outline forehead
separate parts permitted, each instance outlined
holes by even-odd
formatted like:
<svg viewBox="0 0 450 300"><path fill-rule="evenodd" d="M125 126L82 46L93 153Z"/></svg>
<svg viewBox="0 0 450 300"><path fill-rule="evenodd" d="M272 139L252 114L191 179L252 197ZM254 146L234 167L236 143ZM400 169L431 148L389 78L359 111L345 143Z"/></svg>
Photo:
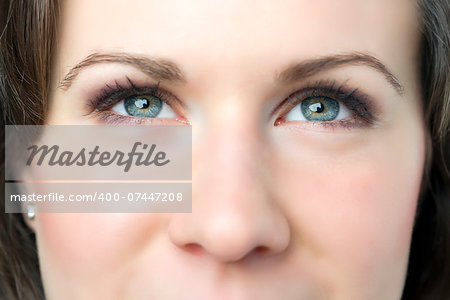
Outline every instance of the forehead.
<svg viewBox="0 0 450 300"><path fill-rule="evenodd" d="M224 71L231 68L248 69L263 73L265 65L268 69L277 69L296 60L350 51L359 51L373 54L395 72L414 61L417 57L418 21L415 2L408 0L343 0L337 1L315 0L255 1L250 0L212 1L167 0L163 1L141 0L113 1L105 0L70 0L63 6L61 54L66 64L74 64L92 52L100 50L133 52L171 59L190 70L208 66L220 67Z"/></svg>

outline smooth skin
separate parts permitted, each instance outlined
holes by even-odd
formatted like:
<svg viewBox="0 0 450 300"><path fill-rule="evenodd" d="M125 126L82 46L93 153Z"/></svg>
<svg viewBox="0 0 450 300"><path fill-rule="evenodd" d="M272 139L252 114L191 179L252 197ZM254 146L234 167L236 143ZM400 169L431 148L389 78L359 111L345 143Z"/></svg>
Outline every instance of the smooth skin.
<svg viewBox="0 0 450 300"><path fill-rule="evenodd" d="M30 225L35 229L45 291L49 299L284 299L333 300L400 299L405 281L411 236L424 166L425 150L425 133L420 103L419 74L419 18L414 1L401 0L281 1L235 1L71 0L64 2L53 74L48 124L102 124L101 120L86 116L86 102L104 86L127 77L140 84L151 85L159 82L132 66L119 63L102 63L85 67L67 88L57 87L69 70L92 53L126 53L137 56L169 60L178 66L184 77L184 82L160 81L160 87L174 94L186 107L183 116L193 127L193 208L191 214L38 214ZM319 81L343 83L368 95L377 113L377 122L364 126L335 126L298 120L275 123L281 116L273 110L292 93ZM277 78L287 67L315 58L346 53L364 53L376 58L391 72L402 86L402 91L396 90L381 72L366 64L345 64L288 82L280 82ZM177 121L160 119L163 124Z"/></svg>

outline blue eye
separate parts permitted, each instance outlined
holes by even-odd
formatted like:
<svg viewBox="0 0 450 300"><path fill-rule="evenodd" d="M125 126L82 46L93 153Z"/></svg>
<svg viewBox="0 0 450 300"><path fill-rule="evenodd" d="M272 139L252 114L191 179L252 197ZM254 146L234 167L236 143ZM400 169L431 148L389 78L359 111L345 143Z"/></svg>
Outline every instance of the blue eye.
<svg viewBox="0 0 450 300"><path fill-rule="evenodd" d="M320 96L311 97L304 100L299 104L292 108L286 115L286 121L307 121L324 122L347 118L347 117L351 116L351 112L344 106L337 101L328 97Z"/></svg>
<svg viewBox="0 0 450 300"><path fill-rule="evenodd" d="M138 96L132 96L125 99L123 104L127 113L132 116L139 117L148 117L153 118L157 116L160 112L162 108L162 101L158 98L154 96L149 96L142 95Z"/></svg>
<svg viewBox="0 0 450 300"><path fill-rule="evenodd" d="M113 106L111 110L119 113L123 115L127 115L135 117L148 118L166 118L170 119L178 117L177 115L169 105L159 98L153 95L135 95L127 98Z"/></svg>
<svg viewBox="0 0 450 300"><path fill-rule="evenodd" d="M325 97L312 97L305 100L301 102L301 106L300 108L302 113L306 120L311 121L330 121L334 120L338 116L340 108L339 103L335 100Z"/></svg>

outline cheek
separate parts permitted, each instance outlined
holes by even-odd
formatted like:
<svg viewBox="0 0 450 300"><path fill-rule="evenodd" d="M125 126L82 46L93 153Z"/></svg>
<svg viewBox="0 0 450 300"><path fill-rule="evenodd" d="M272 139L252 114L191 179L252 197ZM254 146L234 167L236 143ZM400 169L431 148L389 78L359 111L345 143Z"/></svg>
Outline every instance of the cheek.
<svg viewBox="0 0 450 300"><path fill-rule="evenodd" d="M47 282L46 288L69 292L75 289L84 290L80 286L76 287L71 286L71 282L75 282L85 288L97 285L97 290L102 291L101 283L105 283L105 288L112 284L118 283L125 278L123 275L149 242L151 242L156 230L163 222L162 217L150 218L144 214L39 214L36 230L41 267L44 283ZM51 294L53 291L45 291Z"/></svg>
<svg viewBox="0 0 450 300"><path fill-rule="evenodd" d="M367 135L339 136L307 132L283 132L283 140L291 141L282 145L281 155L277 156L276 169L279 198L292 223L293 235L298 246L309 258L311 269L315 263L321 267L322 277L332 285L345 282L360 283L362 287L369 282L380 290L392 287L398 289L402 286L407 265L411 236L423 170L424 146L422 130L418 127L415 132L410 126L408 130L398 129L388 131L381 131Z"/></svg>

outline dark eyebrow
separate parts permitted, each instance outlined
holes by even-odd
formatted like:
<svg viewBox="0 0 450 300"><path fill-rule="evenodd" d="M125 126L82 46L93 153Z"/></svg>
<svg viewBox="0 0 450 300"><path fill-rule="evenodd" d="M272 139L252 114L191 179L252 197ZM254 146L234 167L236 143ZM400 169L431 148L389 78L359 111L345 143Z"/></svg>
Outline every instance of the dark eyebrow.
<svg viewBox="0 0 450 300"><path fill-rule="evenodd" d="M381 73L389 83L399 94L403 94L404 87L399 81L380 60L373 56L365 53L355 52L347 53L321 57L300 62L279 73L277 77L278 81L285 83L291 83L314 75L320 72L339 67L349 65L361 65L370 67Z"/></svg>
<svg viewBox="0 0 450 300"><path fill-rule="evenodd" d="M149 76L158 81L168 81L185 83L185 79L179 67L174 63L170 61L162 59L155 59L143 56L137 56L125 53L93 53L74 66L64 77L60 82L58 87L67 90L82 70L93 65L105 63L116 63L133 66L137 68Z"/></svg>

